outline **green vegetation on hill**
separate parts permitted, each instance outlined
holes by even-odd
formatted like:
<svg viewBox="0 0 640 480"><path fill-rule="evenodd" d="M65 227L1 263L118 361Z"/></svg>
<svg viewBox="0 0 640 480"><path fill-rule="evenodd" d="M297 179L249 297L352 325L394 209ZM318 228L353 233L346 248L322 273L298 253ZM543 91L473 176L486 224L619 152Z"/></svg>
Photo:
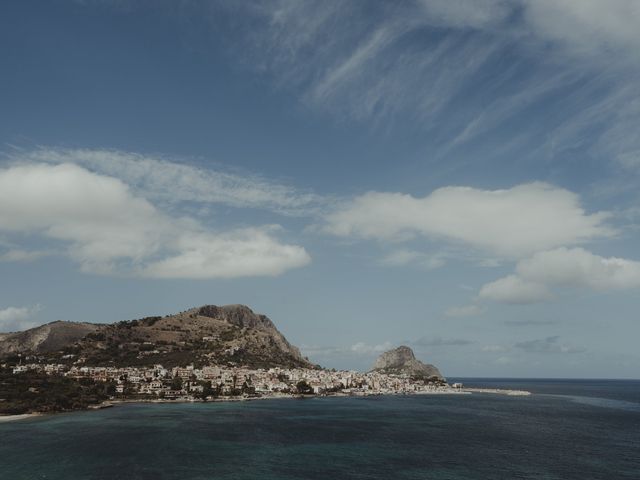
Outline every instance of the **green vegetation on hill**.
<svg viewBox="0 0 640 480"><path fill-rule="evenodd" d="M58 412L84 409L91 405L99 404L115 393L115 384L98 382L88 379L78 381L61 376L53 375L31 371L13 375L11 369L5 368L0 370L0 414L20 414L34 412Z"/></svg>
<svg viewBox="0 0 640 480"><path fill-rule="evenodd" d="M252 368L291 367L313 368L310 362L302 356L297 348L291 345L266 316L257 314L246 306L232 305L221 307L210 305L172 315L151 317L108 324L76 324L68 322L54 322L22 332L8 334L0 340L0 359L7 361L13 359L33 361L37 363L55 363L91 366L112 366L116 367L161 365L169 367L191 364L197 367L204 365L247 366Z"/></svg>

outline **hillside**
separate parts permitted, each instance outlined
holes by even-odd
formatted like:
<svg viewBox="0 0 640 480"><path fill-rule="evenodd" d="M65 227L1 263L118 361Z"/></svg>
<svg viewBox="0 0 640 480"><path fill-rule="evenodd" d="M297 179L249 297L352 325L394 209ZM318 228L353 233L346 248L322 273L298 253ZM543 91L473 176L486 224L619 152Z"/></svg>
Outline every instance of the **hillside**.
<svg viewBox="0 0 640 480"><path fill-rule="evenodd" d="M4 356L17 353L48 353L60 350L78 341L83 338L88 334L97 330L101 327L97 324L56 321L24 331L0 334L0 356Z"/></svg>
<svg viewBox="0 0 640 480"><path fill-rule="evenodd" d="M107 324L75 323L58 321L22 332L6 334L0 337L0 358L18 354L36 356L43 360L66 363L77 362L87 365L103 365L128 366L161 364L167 367L190 364L246 365L254 368L279 366L286 367L314 367L311 363L301 355L298 349L290 344L268 317L253 312L249 307L242 305L215 306L207 305L173 315L149 317L141 319Z"/></svg>

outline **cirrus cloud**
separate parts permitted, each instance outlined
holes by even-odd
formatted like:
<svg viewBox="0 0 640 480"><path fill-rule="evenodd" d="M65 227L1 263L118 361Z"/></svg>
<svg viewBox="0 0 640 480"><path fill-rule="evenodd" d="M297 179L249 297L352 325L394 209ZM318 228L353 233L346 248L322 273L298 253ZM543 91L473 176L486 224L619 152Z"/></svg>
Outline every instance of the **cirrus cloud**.
<svg viewBox="0 0 640 480"><path fill-rule="evenodd" d="M465 317L476 316L482 314L485 310L483 307L475 304L471 304L469 305L449 307L445 312L445 316L454 318L459 317Z"/></svg>
<svg viewBox="0 0 640 480"><path fill-rule="evenodd" d="M97 174L119 179L125 183L137 194L148 199L172 203L185 202L193 202L201 204L220 204L238 208L255 208L274 212L279 214L296 216L310 213L319 209L324 201L322 197L311 192L302 191L288 185L270 180L257 175L245 172L241 174L214 168L202 168L183 161L174 161L163 156L136 153L110 149L60 148L42 146L31 150L17 149L7 156L9 161L16 163L76 164Z"/></svg>
<svg viewBox="0 0 640 480"><path fill-rule="evenodd" d="M605 160L627 163L638 157L640 143L633 127L640 116L637 99L640 6L636 0L416 0L404 2L344 2L328 0L321 2L277 0L273 1L223 3L222 8L252 20L245 38L236 39L234 57L251 69L271 76L276 87L289 89L306 105L342 117L369 121L386 129L406 118L432 138L444 139L437 149L443 159L454 145L482 146L486 132L522 124L507 149L519 153L526 144L531 150L542 146L554 156L563 154L563 145L581 146ZM549 109L542 126L531 110ZM454 115L447 115L447 107L462 104ZM510 61L515 48L519 61Z"/></svg>
<svg viewBox="0 0 640 480"><path fill-rule="evenodd" d="M550 336L545 338L520 342L515 344L515 348L521 349L525 352L530 353L555 354L567 354L582 353L586 351L586 349L565 344L560 343L560 336Z"/></svg>

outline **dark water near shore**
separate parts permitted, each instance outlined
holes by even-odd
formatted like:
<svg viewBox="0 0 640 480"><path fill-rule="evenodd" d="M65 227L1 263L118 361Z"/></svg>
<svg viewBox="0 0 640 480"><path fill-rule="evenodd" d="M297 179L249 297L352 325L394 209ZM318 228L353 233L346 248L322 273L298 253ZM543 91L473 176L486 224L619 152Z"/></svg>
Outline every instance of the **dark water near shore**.
<svg viewBox="0 0 640 480"><path fill-rule="evenodd" d="M364 398L317 398L301 400L268 400L238 403L192 404L133 404L95 412L81 412L0 424L0 478L9 480L34 479L185 479L450 479L640 479L640 381L552 380L466 380L465 384L489 387L524 389L537 393L527 398L484 394L374 397Z"/></svg>

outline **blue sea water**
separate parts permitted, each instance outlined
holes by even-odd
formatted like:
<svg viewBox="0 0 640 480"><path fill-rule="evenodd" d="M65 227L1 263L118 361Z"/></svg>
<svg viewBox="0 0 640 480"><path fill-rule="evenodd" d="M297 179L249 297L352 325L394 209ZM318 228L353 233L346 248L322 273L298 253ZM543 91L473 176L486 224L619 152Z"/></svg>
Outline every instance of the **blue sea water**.
<svg viewBox="0 0 640 480"><path fill-rule="evenodd" d="M10 480L33 479L166 479L197 480L222 479L556 479L640 479L640 381L574 380L462 379L468 385L531 390L535 394L528 397L511 397L491 394L292 399L231 403L185 404L131 404L94 412L78 412L0 424L0 478Z"/></svg>

